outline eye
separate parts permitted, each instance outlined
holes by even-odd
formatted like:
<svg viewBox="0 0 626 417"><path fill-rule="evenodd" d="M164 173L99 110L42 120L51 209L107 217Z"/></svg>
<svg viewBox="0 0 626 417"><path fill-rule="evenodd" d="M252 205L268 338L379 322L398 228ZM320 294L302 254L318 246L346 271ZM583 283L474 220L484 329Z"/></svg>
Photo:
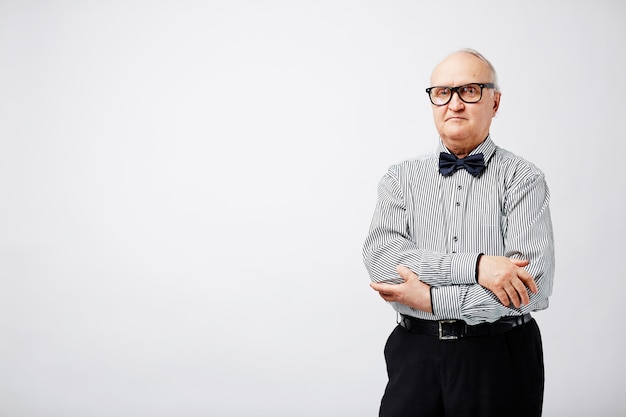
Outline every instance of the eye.
<svg viewBox="0 0 626 417"><path fill-rule="evenodd" d="M448 88L442 87L438 87L433 90L433 94L435 97L444 98L448 97L450 93L450 89Z"/></svg>
<svg viewBox="0 0 626 417"><path fill-rule="evenodd" d="M461 94L465 96L472 97L479 95L480 89L479 85L474 84L470 84L472 85L463 86L461 89Z"/></svg>

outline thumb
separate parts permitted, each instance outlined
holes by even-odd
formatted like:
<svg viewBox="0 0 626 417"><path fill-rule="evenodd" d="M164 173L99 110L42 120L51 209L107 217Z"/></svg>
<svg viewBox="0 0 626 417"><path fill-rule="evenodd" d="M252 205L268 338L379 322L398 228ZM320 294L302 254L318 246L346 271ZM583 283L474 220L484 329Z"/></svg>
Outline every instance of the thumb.
<svg viewBox="0 0 626 417"><path fill-rule="evenodd" d="M416 277L416 274L411 270L407 267L403 265L398 265L396 269L401 278L403 278L405 282L406 281L411 280L415 274Z"/></svg>
<svg viewBox="0 0 626 417"><path fill-rule="evenodd" d="M529 265L529 261L524 259L509 258L512 263L519 267L524 267L528 265Z"/></svg>

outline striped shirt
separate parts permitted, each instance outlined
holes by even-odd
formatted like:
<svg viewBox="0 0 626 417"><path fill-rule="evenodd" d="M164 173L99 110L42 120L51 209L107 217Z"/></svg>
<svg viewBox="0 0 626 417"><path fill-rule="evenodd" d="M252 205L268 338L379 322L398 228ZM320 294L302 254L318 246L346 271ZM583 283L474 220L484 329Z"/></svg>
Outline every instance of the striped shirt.
<svg viewBox="0 0 626 417"><path fill-rule="evenodd" d="M379 183L377 203L370 229L363 248L364 262L372 281L396 284L403 282L395 270L397 265L405 265L417 274L420 280L430 285L433 314L418 310L399 303L390 303L399 313L429 320L462 319L471 324L494 321L502 317L522 314L547 308L552 289L554 269L554 254L553 235L549 206L549 192L543 173L531 163L499 147L489 137L469 154L483 153L486 167L480 177L474 177L462 169L445 178L438 171L439 152L449 152L440 141L437 152L391 166ZM537 294L530 293L530 303L517 308L502 305L491 291L476 283L476 264L479 253L530 260L530 264L525 268L535 280L539 289Z"/></svg>

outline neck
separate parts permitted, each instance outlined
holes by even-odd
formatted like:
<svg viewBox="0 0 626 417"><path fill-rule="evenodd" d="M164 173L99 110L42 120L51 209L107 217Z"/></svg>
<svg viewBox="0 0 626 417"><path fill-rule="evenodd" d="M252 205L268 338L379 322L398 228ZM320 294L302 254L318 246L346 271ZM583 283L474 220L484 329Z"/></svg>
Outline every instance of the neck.
<svg viewBox="0 0 626 417"><path fill-rule="evenodd" d="M485 138L479 142L469 146L462 144L449 144L442 140L442 141L449 152L456 156L458 158L463 158L467 156L482 143L489 138L488 133Z"/></svg>

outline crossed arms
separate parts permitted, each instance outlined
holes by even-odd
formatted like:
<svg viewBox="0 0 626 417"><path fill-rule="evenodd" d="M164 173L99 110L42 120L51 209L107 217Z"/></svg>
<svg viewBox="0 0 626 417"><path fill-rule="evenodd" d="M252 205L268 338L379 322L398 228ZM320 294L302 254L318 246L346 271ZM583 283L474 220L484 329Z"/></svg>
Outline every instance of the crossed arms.
<svg viewBox="0 0 626 417"><path fill-rule="evenodd" d="M530 301L528 290L535 294L539 293L538 288L533 278L523 267L528 265L529 261L499 256L491 256L483 255L478 262L478 284L491 291L504 306L514 305L517 309L522 305L528 305ZM405 266L398 264L397 273L405 281L401 284L392 284L372 282L370 285L385 301L401 303L409 307L429 313L433 312L430 290L431 286L419 280L419 276Z"/></svg>
<svg viewBox="0 0 626 417"><path fill-rule="evenodd" d="M499 249L489 251L476 247L472 253L447 253L424 249L429 245L416 238L414 216L423 216L421 212L410 212L416 208L411 196L407 196L407 181L402 179L398 170L391 170L379 184L379 199L363 252L365 264L372 280L371 286L387 301L391 302L398 311L410 314L410 309L426 313L425 318L442 319L456 318L465 320L470 324L496 320L504 316L518 314L546 308L552 289L554 258L551 221L548 204L549 193L542 173L537 173L517 182L514 188L505 190L506 207L502 207L502 215L506 217L507 227L498 233Z"/></svg>

